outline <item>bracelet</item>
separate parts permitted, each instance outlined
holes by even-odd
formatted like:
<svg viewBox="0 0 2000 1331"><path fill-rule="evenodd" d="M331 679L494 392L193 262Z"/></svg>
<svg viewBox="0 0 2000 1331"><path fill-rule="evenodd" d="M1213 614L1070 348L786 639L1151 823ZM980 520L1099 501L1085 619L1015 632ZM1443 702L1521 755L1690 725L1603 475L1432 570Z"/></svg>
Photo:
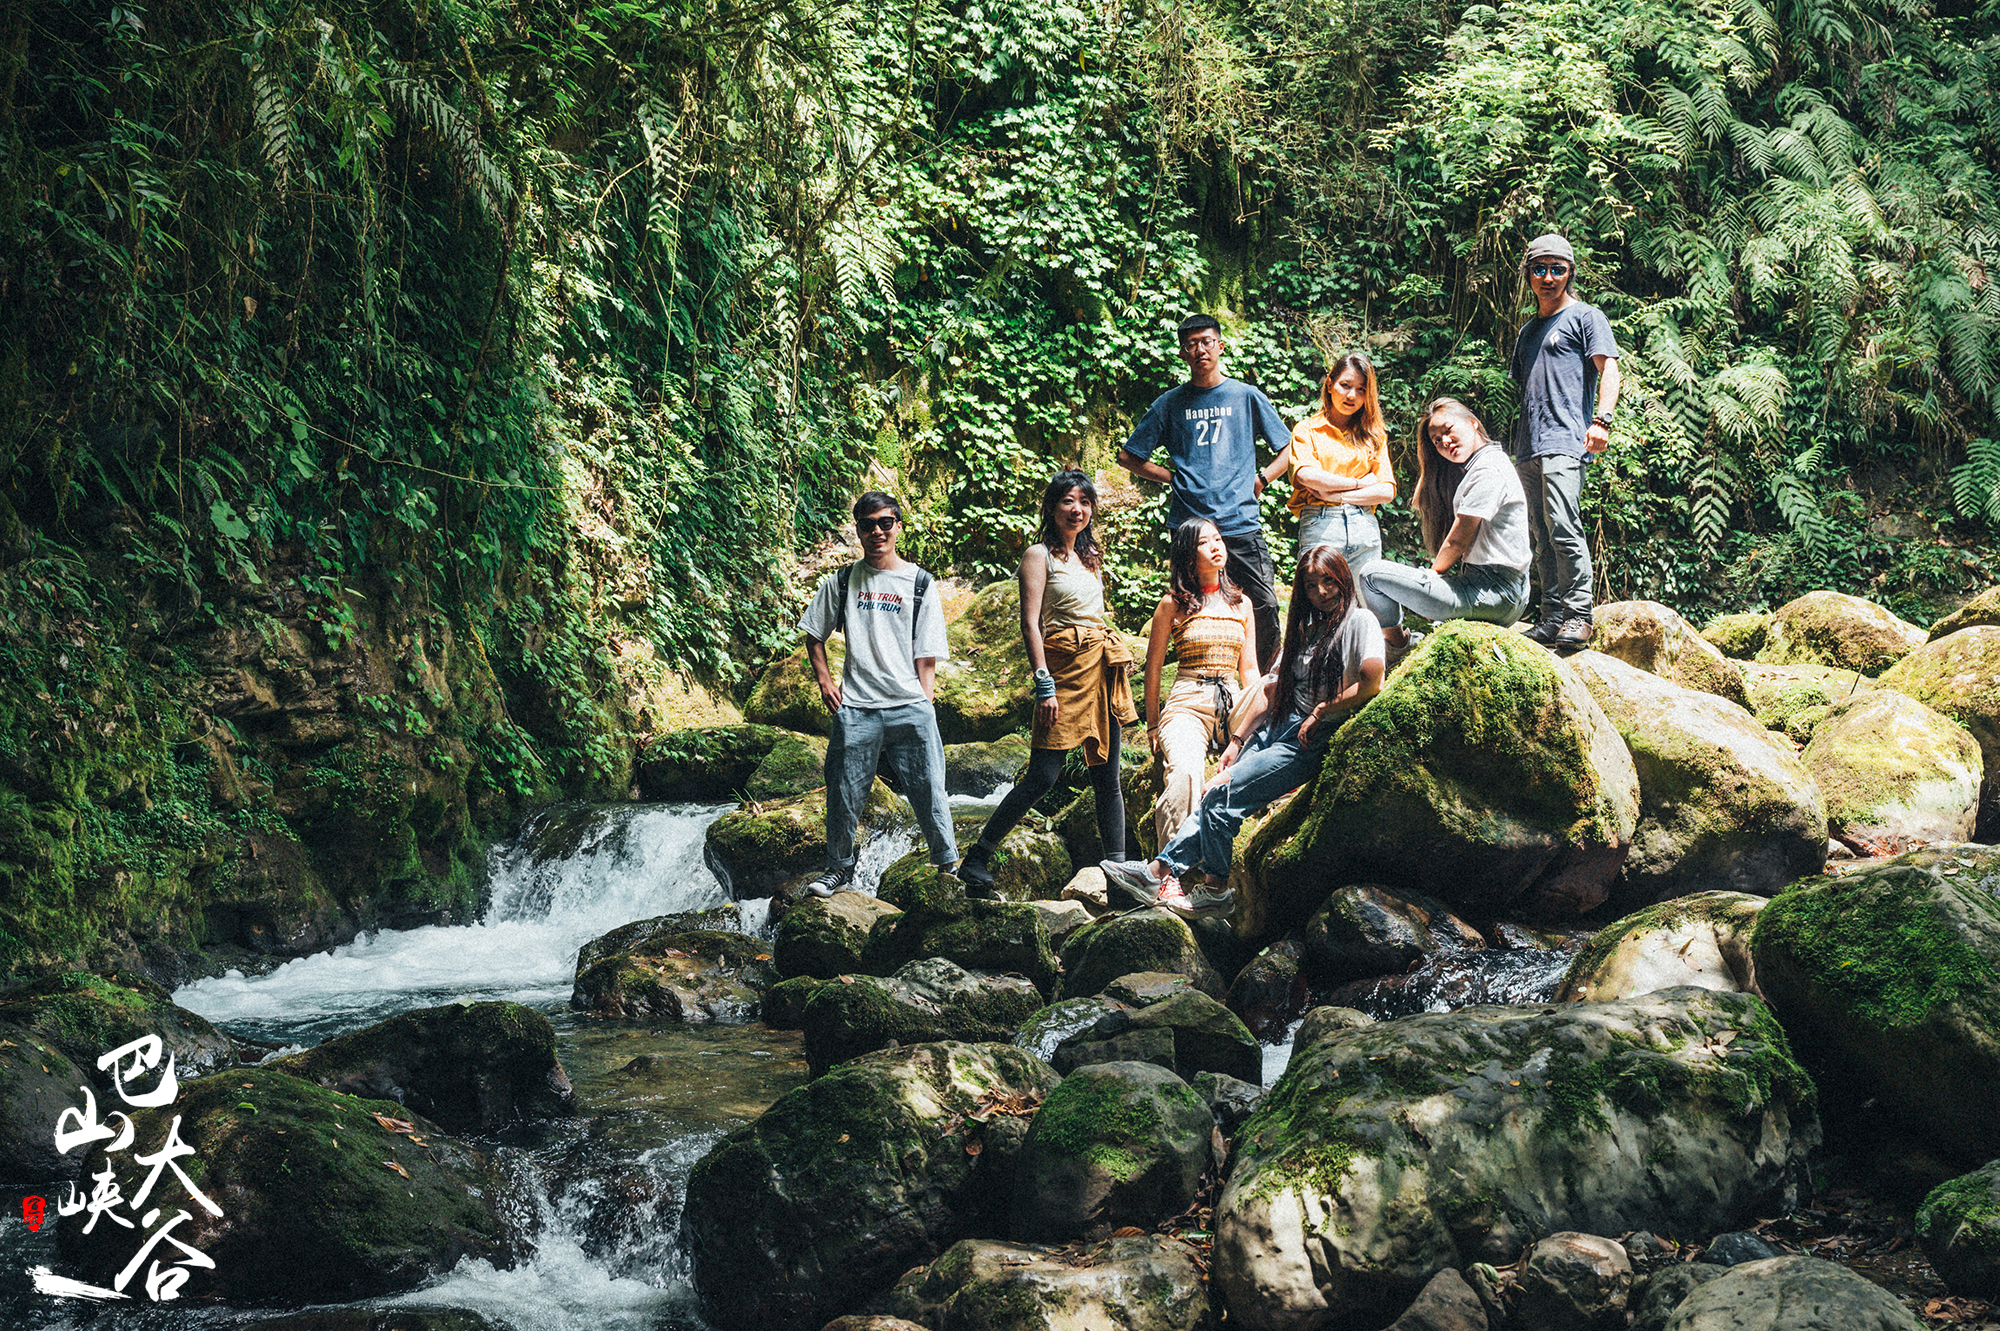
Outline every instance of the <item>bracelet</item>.
<svg viewBox="0 0 2000 1331"><path fill-rule="evenodd" d="M1613 425L1613 418L1610 413L1600 412L1593 416L1592 423L1603 426L1608 430Z"/></svg>
<svg viewBox="0 0 2000 1331"><path fill-rule="evenodd" d="M1048 670L1044 669L1036 672L1034 679L1035 696L1037 701L1045 701L1054 699L1057 694L1056 683Z"/></svg>

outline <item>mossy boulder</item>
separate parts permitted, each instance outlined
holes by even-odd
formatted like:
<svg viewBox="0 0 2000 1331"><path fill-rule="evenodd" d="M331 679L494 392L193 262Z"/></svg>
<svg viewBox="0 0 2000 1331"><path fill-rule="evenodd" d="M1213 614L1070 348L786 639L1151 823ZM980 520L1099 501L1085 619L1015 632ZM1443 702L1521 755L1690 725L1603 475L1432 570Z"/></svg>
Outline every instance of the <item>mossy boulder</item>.
<svg viewBox="0 0 2000 1331"><path fill-rule="evenodd" d="M1129 1331L1206 1331L1214 1316L1203 1269L1189 1247L1163 1235L1111 1238L1077 1252L986 1240L963 1240L929 1265L913 1269L898 1283L891 1304L910 1326L988 1331L1072 1331L1083 1328Z"/></svg>
<svg viewBox="0 0 2000 1331"><path fill-rule="evenodd" d="M704 848L705 863L737 900L773 896L791 880L824 868L827 851L825 795L818 790L789 799L732 811L708 825ZM869 828L898 813L907 816L904 804L879 779L874 782L857 831L857 845L865 844Z"/></svg>
<svg viewBox="0 0 2000 1331"><path fill-rule="evenodd" d="M1825 863L1827 824L1819 789L1788 743L1774 737L1743 708L1709 693L1690 690L1597 652L1582 652L1569 661L1624 740L1638 774L1641 815L1616 891L1620 902L1635 906L1700 891L1725 890L1766 895Z"/></svg>
<svg viewBox="0 0 2000 1331"><path fill-rule="evenodd" d="M1550 1235L1534 1244L1521 1270L1513 1317L1540 1331L1622 1331L1633 1280L1632 1266L1623 1248L1614 1240L1595 1235L1568 1232Z"/></svg>
<svg viewBox="0 0 2000 1331"><path fill-rule="evenodd" d="M971 971L1025 976L1045 995L1053 994L1059 967L1044 916L1031 905L1013 902L965 901L963 914L946 914L918 909L883 918L875 924L863 953L863 969L873 975L888 975L913 961L939 956Z"/></svg>
<svg viewBox="0 0 2000 1331"><path fill-rule="evenodd" d="M1303 966L1308 981L1324 989L1355 980L1405 971L1418 960L1440 950L1466 951L1486 946L1478 931L1450 913L1442 901L1416 893L1398 894L1378 886L1363 884L1336 889L1306 923L1302 938Z"/></svg>
<svg viewBox="0 0 2000 1331"><path fill-rule="evenodd" d="M1782 1028L1755 996L1681 987L1619 1002L1519 1008L1475 1007L1337 1031L1296 1047L1289 1068L1236 1138L1236 1159L1217 1205L1213 1271L1234 1320L1261 1331L1312 1325L1379 1325L1393 1318L1441 1269L1513 1263L1536 1237L1561 1230L1614 1235L1641 1228L1683 1236L1710 1235L1794 1202L1819 1135L1813 1084L1792 1058Z"/></svg>
<svg viewBox="0 0 2000 1331"><path fill-rule="evenodd" d="M1937 620L1929 631L1928 640L1934 642L1961 630L1981 625L2000 626L2000 585L1982 590L1957 610Z"/></svg>
<svg viewBox="0 0 2000 1331"><path fill-rule="evenodd" d="M1755 659L1771 664L1818 664L1854 670L1871 677L1878 676L1926 640L1925 632L1877 604L1843 593L1824 590L1805 594L1779 608L1772 616L1765 642Z"/></svg>
<svg viewBox="0 0 2000 1331"><path fill-rule="evenodd" d="M1191 988L1182 988L1155 1002L1141 1003L1117 997L1118 984L1104 998L1118 1005L1088 1026L1060 1041L1050 1062L1065 1075L1091 1064L1127 1061L1147 1062L1167 1069L1189 1082L1203 1073L1219 1073L1254 1086L1262 1082L1262 1047L1246 1026L1218 1000Z"/></svg>
<svg viewBox="0 0 2000 1331"><path fill-rule="evenodd" d="M1771 617L1768 613L1733 613L1719 616L1711 620L1700 632L1703 639L1719 650L1725 657L1740 661L1752 660L1762 649L1768 635Z"/></svg>
<svg viewBox="0 0 2000 1331"><path fill-rule="evenodd" d="M1041 824L1042 820L1032 815L1010 831L990 864L1001 897L1012 902L1055 898L1073 874L1070 858L1061 838ZM926 848L920 847L890 866L884 873L880 894L891 901L904 901L910 880L934 874ZM970 811L954 816L958 845L970 848L987 819L987 811Z"/></svg>
<svg viewBox="0 0 2000 1331"><path fill-rule="evenodd" d="M742 932L741 912L735 902L695 911L673 913L630 922L587 942L580 947L575 965L579 974L597 962L616 953L644 949L653 938L693 931Z"/></svg>
<svg viewBox="0 0 2000 1331"><path fill-rule="evenodd" d="M1932 1266L1955 1296L2000 1302L2000 1159L1969 1174L1941 1184L1927 1196L1915 1215L1917 1238Z"/></svg>
<svg viewBox="0 0 2000 1331"><path fill-rule="evenodd" d="M778 973L789 978L807 976L828 979L839 975L860 973L868 934L881 919L901 912L893 904L861 892L841 891L828 898L806 897L794 905L777 926L772 952Z"/></svg>
<svg viewBox="0 0 2000 1331"><path fill-rule="evenodd" d="M1832 1261L1806 1256L1786 1256L1744 1263L1695 1288L1666 1323L1667 1331L1823 1331L1923 1331L1925 1323L1909 1312L1894 1295L1864 1276Z"/></svg>
<svg viewBox="0 0 2000 1331"><path fill-rule="evenodd" d="M819 1076L835 1065L891 1045L950 1040L973 1042L1007 1041L1042 1005L1041 994L1025 977L975 974L941 957L910 962L890 977L844 975L815 989L803 1007L800 1020L810 1075Z"/></svg>
<svg viewBox="0 0 2000 1331"><path fill-rule="evenodd" d="M1523 636L1494 625L1455 620L1440 627L1406 657L1385 688L1337 731L1318 780L1256 833L1247 862L1269 911L1263 927L1277 935L1303 924L1334 886L1371 881L1435 896L1460 909L1548 915L1578 914L1603 902L1630 848L1639 813L1639 781L1623 741L1574 672Z"/></svg>
<svg viewBox="0 0 2000 1331"><path fill-rule="evenodd" d="M1591 648L1684 687L1722 697L1747 709L1749 704L1742 668L1670 608L1655 601L1635 600L1597 606Z"/></svg>
<svg viewBox="0 0 2000 1331"><path fill-rule="evenodd" d="M993 740L951 744L945 746L946 769L945 775L947 794L985 797L1001 785L1012 783L1031 755L1030 739L1026 734L1011 734Z"/></svg>
<svg viewBox="0 0 2000 1331"><path fill-rule="evenodd" d="M15 1028L0 1028L0 1176L12 1182L28 1183L79 1179L84 1153L76 1148L65 1154L56 1151L52 1131L65 1110L85 1107L85 1087L91 1087L96 1072L78 1067L56 1047ZM101 1116L119 1105L115 1098L93 1091Z"/></svg>
<svg viewBox="0 0 2000 1331"><path fill-rule="evenodd" d="M1279 1043L1294 1021L1301 1017L1310 1005L1310 988L1303 967L1304 945L1298 936L1288 936L1260 950L1232 979L1224 1003L1259 1040Z"/></svg>
<svg viewBox="0 0 2000 1331"><path fill-rule="evenodd" d="M1114 980L1139 972L1160 972L1187 977L1198 989L1219 1000L1226 992L1225 981L1208 962L1187 923L1166 909L1155 908L1105 917L1070 934L1063 950L1062 997L1084 997L1103 992Z"/></svg>
<svg viewBox="0 0 2000 1331"><path fill-rule="evenodd" d="M0 1025L6 1037L59 1049L97 1088L113 1088L113 1069L96 1066L104 1055L139 1038L156 1035L162 1042L161 1062L171 1054L178 1079L185 1081L237 1064L235 1045L206 1019L173 1003L167 989L145 977L125 971L107 975L80 971L64 971L49 975L9 994L0 1003ZM137 1086L150 1090L159 1072L143 1073Z"/></svg>
<svg viewBox="0 0 2000 1331"><path fill-rule="evenodd" d="M940 732L946 744L989 741L1028 729L1031 719L1033 670L1022 639L1018 585L1010 578L980 589L962 615L947 627L951 661L938 663L934 698Z"/></svg>
<svg viewBox="0 0 2000 1331"><path fill-rule="evenodd" d="M747 723L824 737L830 733L831 716L822 697L804 644L771 664L759 678L742 710ZM836 682L841 678L845 656L844 636L836 634L826 644L829 667Z"/></svg>
<svg viewBox="0 0 2000 1331"><path fill-rule="evenodd" d="M172 1235L212 1259L215 1270L193 1270L181 1298L290 1305L346 1301L406 1291L469 1256L507 1263L501 1224L487 1200L495 1183L480 1155L401 1103L350 1096L268 1067L241 1069L186 1085L172 1106L133 1112L138 1149L156 1150L178 1117L180 1139L194 1150L177 1164L223 1215L212 1215L167 1175L154 1202L189 1214ZM57 1221L63 1254L76 1277L108 1287L135 1252L135 1232L102 1221L84 1235L85 1213ZM128 1198L145 1178L122 1156L116 1160ZM87 1175L100 1172L107 1161L99 1142L84 1164ZM163 1270L179 1254L169 1247L155 1254ZM413 1132L382 1125L377 1115L411 1125Z"/></svg>
<svg viewBox="0 0 2000 1331"><path fill-rule="evenodd" d="M692 930L653 934L629 950L611 954L578 971L570 1000L571 1009L601 1018L691 1024L749 1021L757 1010L760 990L776 977L769 963L769 945L753 936L719 930Z"/></svg>
<svg viewBox="0 0 2000 1331"><path fill-rule="evenodd" d="M1880 844L1892 849L1917 844L1968 840L1975 830L1984 765L1978 743L1963 726L1894 689L1880 689L1830 707L1800 759L1825 798L1829 832L1851 843Z"/></svg>
<svg viewBox="0 0 2000 1331"><path fill-rule="evenodd" d="M1680 986L1758 993L1750 938L1765 898L1741 893L1713 891L1676 898L1648 907L1599 931L1573 959L1556 994L1556 1001L1609 1001Z"/></svg>
<svg viewBox="0 0 2000 1331"><path fill-rule="evenodd" d="M826 739L772 726L745 724L675 731L651 742L638 754L634 778L642 799L663 802L725 802L745 798L756 801L780 800L822 787Z"/></svg>
<svg viewBox="0 0 2000 1331"><path fill-rule="evenodd" d="M1010 1045L943 1042L881 1051L842 1065L779 1099L754 1122L731 1132L698 1162L688 1180L684 1227L693 1280L709 1320L725 1331L815 1331L829 1319L886 1289L905 1272L972 1234L996 1232L1006 1222L1022 1125L1004 1109L1026 1107L1054 1090L1059 1079L1045 1063Z"/></svg>
<svg viewBox="0 0 2000 1331"><path fill-rule="evenodd" d="M492 1134L526 1120L570 1115L574 1110L574 1091L556 1056L554 1030L545 1015L510 1001L449 1005L406 1012L361 1030L334 1036L316 1047L263 1065L347 1095L398 1101L456 1134Z"/></svg>
<svg viewBox="0 0 2000 1331"><path fill-rule="evenodd" d="M1964 726L1980 746L1984 768L1976 838L1987 841L2000 840L2000 627L1978 624L1917 648L1881 677L1881 684L1913 698Z"/></svg>
<svg viewBox="0 0 2000 1331"><path fill-rule="evenodd" d="M1844 1093L1829 1103L1875 1099L1891 1120L1946 1159L1977 1166L1989 1159L2000 1136L2000 894L2000 849L1967 846L1912 852L1838 878L1804 881L1774 899L1760 913L1752 940L1757 981L1816 1074Z"/></svg>
<svg viewBox="0 0 2000 1331"><path fill-rule="evenodd" d="M1814 729L1832 705L1875 689L1878 683L1854 671L1812 664L1779 665L1745 662L1743 668L1753 714L1761 726L1782 732L1800 746L1810 741Z"/></svg>
<svg viewBox="0 0 2000 1331"><path fill-rule="evenodd" d="M1125 1225L1146 1229L1186 1209L1199 1195L1202 1173L1210 1161L1214 1119L1209 1109L1174 1072L1143 1062L1105 1062L1068 1073L1033 1118L1019 1157L1010 1237L1052 1242L1107 1234Z"/></svg>
<svg viewBox="0 0 2000 1331"><path fill-rule="evenodd" d="M801 976L779 982L765 991L759 1005L758 1019L773 1030L795 1030L802 1027L804 1008L818 988L831 981L809 976Z"/></svg>

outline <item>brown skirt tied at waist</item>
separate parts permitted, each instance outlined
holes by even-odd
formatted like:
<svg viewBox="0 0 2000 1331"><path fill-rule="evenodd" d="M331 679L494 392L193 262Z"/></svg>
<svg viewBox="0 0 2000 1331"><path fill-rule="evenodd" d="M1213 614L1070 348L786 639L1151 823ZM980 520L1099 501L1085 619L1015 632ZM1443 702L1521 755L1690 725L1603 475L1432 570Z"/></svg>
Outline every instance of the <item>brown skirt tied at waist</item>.
<svg viewBox="0 0 2000 1331"><path fill-rule="evenodd" d="M1083 746L1086 765L1099 766L1111 756L1109 738L1113 724L1128 725L1138 720L1128 677L1134 658L1119 634L1099 624L1053 628L1044 633L1044 658L1056 684L1057 722L1046 730L1037 722L1032 737L1033 748L1063 750Z"/></svg>

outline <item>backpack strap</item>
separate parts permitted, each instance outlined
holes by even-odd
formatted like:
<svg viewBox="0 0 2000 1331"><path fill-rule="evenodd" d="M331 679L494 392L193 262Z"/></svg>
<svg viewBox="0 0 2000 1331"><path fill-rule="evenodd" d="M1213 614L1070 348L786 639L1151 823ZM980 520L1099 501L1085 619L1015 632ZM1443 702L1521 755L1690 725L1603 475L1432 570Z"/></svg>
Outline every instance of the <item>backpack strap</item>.
<svg viewBox="0 0 2000 1331"><path fill-rule="evenodd" d="M910 628L912 647L914 651L918 631L917 618L933 580L928 572L920 567L916 573ZM845 635L847 625L847 610L850 576L858 563L842 567L837 576L838 590L835 630Z"/></svg>

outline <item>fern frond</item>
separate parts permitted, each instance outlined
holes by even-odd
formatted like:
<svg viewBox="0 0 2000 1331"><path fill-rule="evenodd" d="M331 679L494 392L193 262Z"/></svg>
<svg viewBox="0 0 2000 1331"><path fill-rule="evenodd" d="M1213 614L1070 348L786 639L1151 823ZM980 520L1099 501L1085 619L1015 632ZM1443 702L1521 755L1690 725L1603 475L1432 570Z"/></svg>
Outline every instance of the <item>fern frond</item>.
<svg viewBox="0 0 2000 1331"><path fill-rule="evenodd" d="M2000 439L1979 438L1967 442L1967 462L1952 470L1951 479L1954 504L1962 516L1976 520L1982 518L1992 526L2000 529Z"/></svg>
<svg viewBox="0 0 2000 1331"><path fill-rule="evenodd" d="M292 107L283 82L268 59L258 63L251 71L251 108L253 120L266 164L271 170L277 186L281 191L286 187L297 160L296 142L292 120Z"/></svg>
<svg viewBox="0 0 2000 1331"><path fill-rule="evenodd" d="M514 191L508 176L485 151L473 122L428 84L403 74L383 79L381 84L385 100L409 122L419 127L448 153L460 183L472 193L490 218L497 220L512 206Z"/></svg>

